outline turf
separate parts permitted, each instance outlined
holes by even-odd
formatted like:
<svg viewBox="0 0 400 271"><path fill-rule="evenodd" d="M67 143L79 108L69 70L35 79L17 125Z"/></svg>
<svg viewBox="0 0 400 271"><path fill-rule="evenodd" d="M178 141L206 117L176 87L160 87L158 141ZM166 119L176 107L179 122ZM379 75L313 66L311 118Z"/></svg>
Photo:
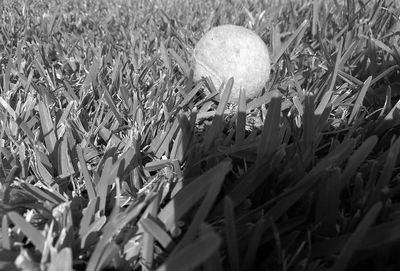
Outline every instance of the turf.
<svg viewBox="0 0 400 271"><path fill-rule="evenodd" d="M398 254L400 247L399 185L400 119L400 41L400 9L398 1L253 1L115 0L21 1L2 0L0 13L0 270L7 270L370 270L400 270ZM272 61L271 78L260 95L249 101L243 94L236 105L227 103L233 82L229 80L220 90L209 80L193 81L192 51L197 41L211 27L228 23L244 26L256 32L269 47Z"/></svg>

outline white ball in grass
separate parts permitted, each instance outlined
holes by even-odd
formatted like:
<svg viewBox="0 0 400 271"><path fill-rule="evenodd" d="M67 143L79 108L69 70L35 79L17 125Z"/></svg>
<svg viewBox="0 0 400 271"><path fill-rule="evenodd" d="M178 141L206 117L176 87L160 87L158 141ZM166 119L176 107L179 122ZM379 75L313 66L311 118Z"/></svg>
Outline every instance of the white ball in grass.
<svg viewBox="0 0 400 271"><path fill-rule="evenodd" d="M269 79L270 73L270 59L268 49L263 40L254 32L244 27L233 25L223 25L213 28L203 35L195 47L193 55L194 65L194 79L198 80L204 77L210 77L217 90L222 83L226 83L230 77L234 77L234 83L229 101L234 102L238 101L241 87L245 90L247 99L253 98L259 94Z"/></svg>

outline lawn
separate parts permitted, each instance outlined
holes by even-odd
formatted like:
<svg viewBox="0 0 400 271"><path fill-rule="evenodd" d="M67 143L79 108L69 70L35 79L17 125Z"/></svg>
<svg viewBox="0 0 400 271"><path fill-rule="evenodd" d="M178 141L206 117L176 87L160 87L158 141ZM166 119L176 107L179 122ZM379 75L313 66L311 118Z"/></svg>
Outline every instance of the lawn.
<svg viewBox="0 0 400 271"><path fill-rule="evenodd" d="M400 3L395 0L368 1L364 0L329 1L317 0L289 1L189 0L98 0L18 0L1 0L0 13L0 270L155 270L159 271L210 270L400 270L400 136ZM235 24L254 30L269 47L272 68L270 79L261 93L253 99L240 98L237 103L227 103L234 80L219 88L208 79L193 80L193 47L212 26Z"/></svg>

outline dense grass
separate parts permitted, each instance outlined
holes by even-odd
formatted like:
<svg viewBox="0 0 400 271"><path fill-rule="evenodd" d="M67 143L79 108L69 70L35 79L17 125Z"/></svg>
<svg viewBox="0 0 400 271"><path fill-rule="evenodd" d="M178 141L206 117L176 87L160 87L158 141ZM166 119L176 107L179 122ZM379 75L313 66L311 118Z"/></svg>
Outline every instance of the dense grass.
<svg viewBox="0 0 400 271"><path fill-rule="evenodd" d="M400 86L399 82L400 44L399 4L395 1L187 1L181 0L89 1L6 1L2 0L0 12L0 204L1 215L0 270L338 270L400 270L398 251L400 247L399 162ZM220 91L207 80L194 82L191 67L191 51L203 33L214 26L227 23L242 25L257 32L270 48L273 68L271 78L261 96L249 101L241 99L238 105L227 104L231 81Z"/></svg>

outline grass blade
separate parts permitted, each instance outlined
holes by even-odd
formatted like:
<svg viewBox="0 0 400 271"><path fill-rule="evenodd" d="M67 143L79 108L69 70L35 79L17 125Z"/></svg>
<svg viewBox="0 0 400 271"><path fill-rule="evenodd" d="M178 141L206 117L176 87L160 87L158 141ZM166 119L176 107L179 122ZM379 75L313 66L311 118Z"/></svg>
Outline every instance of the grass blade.
<svg viewBox="0 0 400 271"><path fill-rule="evenodd" d="M198 239L184 247L175 254L169 257L163 265L156 269L158 271L168 271L172 270L177 271L184 271L191 270L201 265L215 253L216 253L221 243L221 240L218 234L212 233L206 233L199 237Z"/></svg>
<svg viewBox="0 0 400 271"><path fill-rule="evenodd" d="M226 160L218 164L202 175L198 177L180 190L176 195L159 213L158 217L165 225L167 230L170 230L175 224L179 220L195 205L206 192L210 185L211 184L217 182L222 179L224 179L224 176L229 172L230 168L230 162L226 161Z"/></svg>
<svg viewBox="0 0 400 271"><path fill-rule="evenodd" d="M360 92L359 93L355 103L353 107L353 109L348 120L349 125L351 123L352 123L355 118L356 114L359 112L366 94L368 89L369 88L371 84L372 76L369 76L365 82Z"/></svg>
<svg viewBox="0 0 400 271"><path fill-rule="evenodd" d="M41 252L43 252L45 241L45 237L29 223L20 215L13 211L7 214L11 221L30 239L37 249Z"/></svg>
<svg viewBox="0 0 400 271"><path fill-rule="evenodd" d="M374 222L376 218L380 212L383 206L381 202L378 202L371 208L357 227L355 231L351 236L344 247L337 259L334 265L329 271L340 271L345 270L349 262L355 251L359 246L362 240L370 228L370 227Z"/></svg>
<svg viewBox="0 0 400 271"><path fill-rule="evenodd" d="M267 114L264 123L263 129L259 143L257 155L258 161L262 156L270 157L275 151L280 142L279 133L279 127L281 116L280 118L281 107L281 103L282 97L278 94L274 94L271 100Z"/></svg>
<svg viewBox="0 0 400 271"><path fill-rule="evenodd" d="M235 271L239 271L240 266L239 255L239 250L238 245L236 228L235 226L234 207L231 199L227 196L224 200L224 210L225 224L226 244L228 252L228 258L230 266L230 270Z"/></svg>

